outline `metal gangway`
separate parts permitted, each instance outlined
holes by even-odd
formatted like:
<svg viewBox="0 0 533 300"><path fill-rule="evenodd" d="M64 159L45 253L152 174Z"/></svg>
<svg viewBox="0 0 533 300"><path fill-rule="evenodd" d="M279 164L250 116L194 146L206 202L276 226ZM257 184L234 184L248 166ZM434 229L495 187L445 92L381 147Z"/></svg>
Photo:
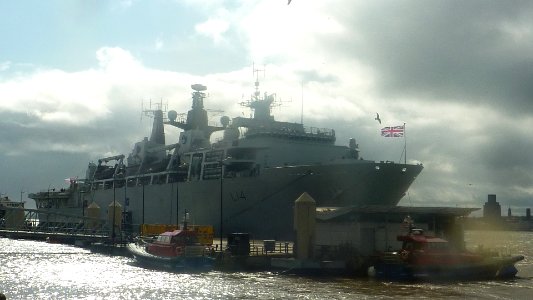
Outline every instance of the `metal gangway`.
<svg viewBox="0 0 533 300"><path fill-rule="evenodd" d="M2 206L0 209L0 236L15 238L40 239L73 240L91 243L92 242L106 242L112 239L112 229L107 219L102 219L91 217L81 216L36 209L31 209L20 207L10 207Z"/></svg>

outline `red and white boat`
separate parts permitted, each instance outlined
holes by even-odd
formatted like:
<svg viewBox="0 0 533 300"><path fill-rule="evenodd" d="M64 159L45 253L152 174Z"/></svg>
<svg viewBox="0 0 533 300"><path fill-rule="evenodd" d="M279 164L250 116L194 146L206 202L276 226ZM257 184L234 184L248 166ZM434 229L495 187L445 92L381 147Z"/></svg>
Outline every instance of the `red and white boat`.
<svg viewBox="0 0 533 300"><path fill-rule="evenodd" d="M128 244L128 250L139 263L152 267L160 268L161 267L175 270L186 269L211 269L214 265L215 258L211 254L211 249L205 245L203 245L199 242L198 233L193 230L189 230L185 221L183 229L166 232L160 234L154 240L147 242L141 239L134 243Z"/></svg>
<svg viewBox="0 0 533 300"><path fill-rule="evenodd" d="M509 278L514 277L518 271L515 266L517 262L523 260L525 256L500 256L494 253L478 253L452 247L447 240L437 237L425 235L422 229L410 229L409 233L397 236L397 240L402 242L402 247L399 251L383 253L374 265L376 277L382 278L406 280L415 279L443 279L448 280L471 279L486 279Z"/></svg>

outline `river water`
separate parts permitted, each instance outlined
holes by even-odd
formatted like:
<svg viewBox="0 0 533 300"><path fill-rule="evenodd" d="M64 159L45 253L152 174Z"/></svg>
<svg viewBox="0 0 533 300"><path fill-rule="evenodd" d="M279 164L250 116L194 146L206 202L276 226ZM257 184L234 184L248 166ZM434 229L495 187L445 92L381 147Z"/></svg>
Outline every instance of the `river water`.
<svg viewBox="0 0 533 300"><path fill-rule="evenodd" d="M73 246L31 241L0 238L0 290L10 299L414 299L432 299L436 298L459 299L533 299L533 232L508 232L468 231L466 235L467 246L482 245L496 249L503 253L522 254L527 258L517 264L519 271L517 278L511 280L477 281L437 283L404 283L381 281L370 278L304 277L263 272L251 273L226 273L215 271L206 273L184 274L145 269L137 266L130 257L104 255Z"/></svg>

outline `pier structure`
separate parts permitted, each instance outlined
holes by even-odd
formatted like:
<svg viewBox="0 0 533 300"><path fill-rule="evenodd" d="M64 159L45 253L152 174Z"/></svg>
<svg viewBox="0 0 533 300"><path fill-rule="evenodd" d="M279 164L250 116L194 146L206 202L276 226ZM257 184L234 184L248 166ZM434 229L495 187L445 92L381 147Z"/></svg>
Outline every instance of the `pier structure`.
<svg viewBox="0 0 533 300"><path fill-rule="evenodd" d="M0 220L0 236L18 239L46 240L52 242L73 244L77 243L86 244L94 243L98 242L103 243L112 243L113 239L108 220L87 216L80 216L34 209L30 209L22 207L10 207L2 206L0 209L2 212L2 217ZM122 240L119 236L115 242L119 242Z"/></svg>
<svg viewBox="0 0 533 300"><path fill-rule="evenodd" d="M377 254L399 249L397 235L414 225L432 235L446 239L453 246L459 249L464 248L464 232L460 220L479 208L437 207L411 207L374 205L339 207L315 207L315 200L305 193L295 201L294 226L286 231L294 230L294 241L254 240L253 233L231 233L221 240L213 240L213 230L205 231L210 237L209 243L212 254L218 257L216 268L223 271L242 270L268 270L279 271L283 273L356 275L366 271ZM38 239L86 246L95 244L112 245L129 242L124 236L123 225L116 222L119 217L112 214L105 220L93 216L98 214L89 209L84 217L21 207L0 207L3 213L0 224L0 237ZM157 231L168 230L160 224L156 224ZM143 232L147 232L147 227L143 225ZM112 236L114 231L120 236Z"/></svg>
<svg viewBox="0 0 533 300"><path fill-rule="evenodd" d="M411 226L422 229L429 234L446 239L454 247L458 249L465 249L464 231L459 220L480 208L436 207L417 207L374 205L339 207L316 207L311 214L308 207L298 210L298 203L305 199L305 203L315 202L305 194L295 202L295 228L297 237L295 241L295 256L290 258L272 258L272 267L289 272L307 274L365 274L378 254L401 249L401 244L396 237L401 233L408 232Z"/></svg>

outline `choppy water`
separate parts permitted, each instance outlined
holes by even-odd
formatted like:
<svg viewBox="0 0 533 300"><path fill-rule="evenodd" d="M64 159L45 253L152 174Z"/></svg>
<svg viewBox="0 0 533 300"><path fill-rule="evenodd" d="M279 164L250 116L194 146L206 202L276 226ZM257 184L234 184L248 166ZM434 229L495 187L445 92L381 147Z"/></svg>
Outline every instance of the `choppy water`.
<svg viewBox="0 0 533 300"><path fill-rule="evenodd" d="M103 255L73 246L0 238L0 290L10 299L413 299L449 298L454 299L533 299L533 232L491 232L473 231L466 234L467 243L471 246L481 244L508 253L525 255L526 259L518 264L519 273L516 279L504 281L459 282L434 284L426 283L412 284L380 281L364 278L346 278L302 277L276 274L268 272L250 273L230 273L214 272L195 274L181 274L140 268L128 257Z"/></svg>

